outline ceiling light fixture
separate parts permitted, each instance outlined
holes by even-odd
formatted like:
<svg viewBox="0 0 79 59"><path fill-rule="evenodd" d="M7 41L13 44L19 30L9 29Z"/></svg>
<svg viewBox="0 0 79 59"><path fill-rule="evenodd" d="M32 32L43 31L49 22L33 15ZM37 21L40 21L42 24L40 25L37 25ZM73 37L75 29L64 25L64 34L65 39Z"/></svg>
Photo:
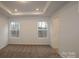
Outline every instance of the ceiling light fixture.
<svg viewBox="0 0 79 59"><path fill-rule="evenodd" d="M37 8L36 11L39 11L39 8Z"/></svg>
<svg viewBox="0 0 79 59"><path fill-rule="evenodd" d="M15 9L14 11L17 12L19 10Z"/></svg>
<svg viewBox="0 0 79 59"><path fill-rule="evenodd" d="M28 3L30 1L19 1L17 2L24 3Z"/></svg>

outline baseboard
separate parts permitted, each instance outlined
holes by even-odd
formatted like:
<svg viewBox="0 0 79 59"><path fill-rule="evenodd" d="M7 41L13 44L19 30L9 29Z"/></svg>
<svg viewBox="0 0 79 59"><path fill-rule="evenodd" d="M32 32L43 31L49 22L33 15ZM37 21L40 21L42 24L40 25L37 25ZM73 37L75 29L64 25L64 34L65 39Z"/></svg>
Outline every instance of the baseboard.
<svg viewBox="0 0 79 59"><path fill-rule="evenodd" d="M44 46L47 45L51 46L48 44L8 44L11 45L22 45L33 46L31 45L35 46L39 46L37 45L42 46L40 45Z"/></svg>

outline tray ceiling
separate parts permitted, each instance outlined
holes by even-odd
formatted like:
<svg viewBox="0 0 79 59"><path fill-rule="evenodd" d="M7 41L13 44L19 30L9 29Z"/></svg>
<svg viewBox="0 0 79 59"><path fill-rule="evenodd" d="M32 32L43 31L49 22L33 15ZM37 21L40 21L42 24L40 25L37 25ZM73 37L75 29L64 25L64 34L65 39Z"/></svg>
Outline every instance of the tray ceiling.
<svg viewBox="0 0 79 59"><path fill-rule="evenodd" d="M63 6L63 4L67 3L66 2L60 1L0 1L0 12L4 12L3 13L8 15L15 16L22 15L20 16L25 15L50 15L56 11L58 9Z"/></svg>
<svg viewBox="0 0 79 59"><path fill-rule="evenodd" d="M46 10L50 4L50 2L44 1L34 1L36 2L32 1L24 1L26 2L18 1L2 1L4 2L0 2L0 7L2 8L10 14L13 15L25 15L38 14L43 14Z"/></svg>

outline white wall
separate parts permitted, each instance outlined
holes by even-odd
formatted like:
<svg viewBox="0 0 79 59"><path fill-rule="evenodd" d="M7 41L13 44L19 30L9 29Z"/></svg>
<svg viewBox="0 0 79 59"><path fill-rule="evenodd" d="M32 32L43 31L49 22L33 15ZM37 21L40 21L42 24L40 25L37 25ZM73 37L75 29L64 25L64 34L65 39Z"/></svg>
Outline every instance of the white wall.
<svg viewBox="0 0 79 59"><path fill-rule="evenodd" d="M40 45L38 44L44 45L48 45L49 43L49 38L47 38L39 39L37 35L37 22L41 20L47 21L48 23L49 18L48 17L44 18L46 17L13 17L15 18L10 18L10 22L12 20L14 20L20 23L20 35L19 39L15 38L9 38L9 44L36 44Z"/></svg>
<svg viewBox="0 0 79 59"><path fill-rule="evenodd" d="M50 26L50 32L51 36L50 34L51 40L50 42L52 43L50 45L54 48L59 48L59 37L60 25L60 19L59 21L58 17L53 17L50 23L51 23Z"/></svg>
<svg viewBox="0 0 79 59"><path fill-rule="evenodd" d="M63 7L63 8L56 12L57 13L53 15L52 18L52 26L51 24L52 28L52 30L51 28L52 32L51 35L52 33L51 40L51 46L56 47L54 48L59 48L59 52L61 56L63 51L66 53L71 52L75 52L76 53L76 57L79 57L79 46L78 48L79 42L79 13L78 6L79 8L78 3L79 2L69 2L68 4ZM57 28L59 30L53 30ZM57 27L52 27L55 26ZM57 31L59 32L56 32Z"/></svg>
<svg viewBox="0 0 79 59"><path fill-rule="evenodd" d="M6 17L4 15L0 14L0 49L4 47L8 44L8 21Z"/></svg>

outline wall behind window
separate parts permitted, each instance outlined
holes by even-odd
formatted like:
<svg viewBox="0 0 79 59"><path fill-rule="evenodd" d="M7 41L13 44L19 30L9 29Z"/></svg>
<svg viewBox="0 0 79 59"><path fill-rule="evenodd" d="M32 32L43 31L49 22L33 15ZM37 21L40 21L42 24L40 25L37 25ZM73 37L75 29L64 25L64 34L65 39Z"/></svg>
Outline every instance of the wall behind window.
<svg viewBox="0 0 79 59"><path fill-rule="evenodd" d="M17 17L13 18L10 18L9 21L14 20L19 23L20 23L20 37L18 38L9 38L9 44L43 44L48 45L49 43L49 36L48 38L40 39L38 37L37 26L37 22L41 20L47 21L48 23L49 18L47 17Z"/></svg>

